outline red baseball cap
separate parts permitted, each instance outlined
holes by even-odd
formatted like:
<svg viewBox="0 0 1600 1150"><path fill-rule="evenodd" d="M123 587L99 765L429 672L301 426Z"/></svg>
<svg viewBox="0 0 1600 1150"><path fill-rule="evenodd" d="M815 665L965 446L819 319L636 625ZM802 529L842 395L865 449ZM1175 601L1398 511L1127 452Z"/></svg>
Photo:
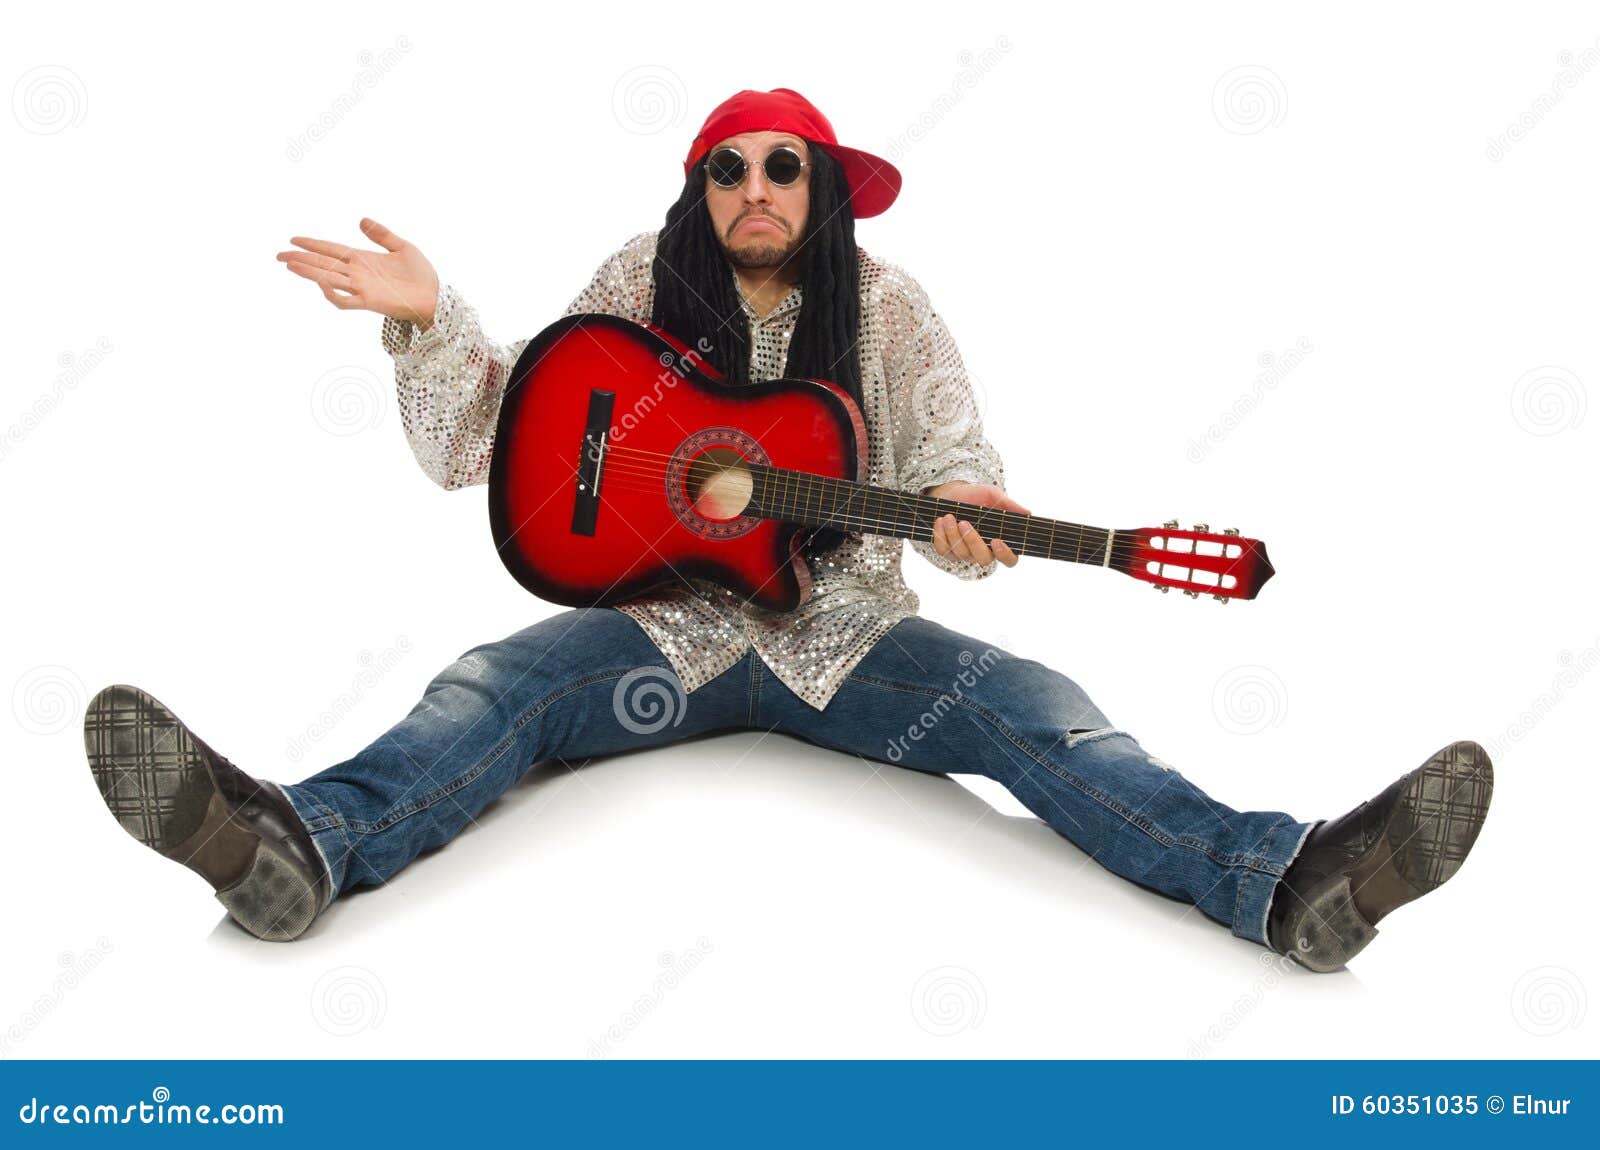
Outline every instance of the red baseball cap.
<svg viewBox="0 0 1600 1150"><path fill-rule="evenodd" d="M796 91L784 87L768 91L742 90L713 109L695 137L683 166L686 178L696 162L720 141L734 135L758 131L790 132L826 149L840 163L850 190L852 213L857 219L880 215L896 200L901 187L901 173L890 162L862 150L839 146L831 123L817 108Z"/></svg>

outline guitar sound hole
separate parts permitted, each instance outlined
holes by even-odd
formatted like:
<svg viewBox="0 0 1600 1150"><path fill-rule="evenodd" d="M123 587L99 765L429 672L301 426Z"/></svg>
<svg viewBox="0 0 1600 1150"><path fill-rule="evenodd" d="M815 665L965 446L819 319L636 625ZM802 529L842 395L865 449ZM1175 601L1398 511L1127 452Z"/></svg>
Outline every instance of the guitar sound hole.
<svg viewBox="0 0 1600 1150"><path fill-rule="evenodd" d="M725 521L739 518L750 504L753 492L753 477L744 465L744 457L732 448L713 447L693 458L684 476L687 497L697 513L712 521Z"/></svg>

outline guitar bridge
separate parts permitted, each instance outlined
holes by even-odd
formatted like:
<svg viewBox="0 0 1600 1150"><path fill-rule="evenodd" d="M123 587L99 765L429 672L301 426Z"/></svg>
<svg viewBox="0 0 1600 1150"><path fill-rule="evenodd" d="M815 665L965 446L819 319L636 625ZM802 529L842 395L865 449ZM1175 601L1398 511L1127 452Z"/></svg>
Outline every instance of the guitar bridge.
<svg viewBox="0 0 1600 1150"><path fill-rule="evenodd" d="M603 477L608 435L615 398L615 392L592 390L590 396L576 476L577 487L571 529L574 534L593 536L598 515L600 486Z"/></svg>

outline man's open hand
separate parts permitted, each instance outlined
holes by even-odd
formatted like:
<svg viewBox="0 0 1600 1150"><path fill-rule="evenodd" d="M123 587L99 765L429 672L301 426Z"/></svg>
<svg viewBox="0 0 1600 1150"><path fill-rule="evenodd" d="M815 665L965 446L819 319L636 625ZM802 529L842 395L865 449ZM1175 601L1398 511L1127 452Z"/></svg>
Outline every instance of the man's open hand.
<svg viewBox="0 0 1600 1150"><path fill-rule="evenodd" d="M421 251L373 219L364 218L359 222L362 232L385 251L358 250L339 243L296 236L289 241L306 251L280 251L276 258L285 263L289 270L320 285L326 299L340 309L373 311L398 320L408 320L425 329L432 323L437 307L439 280L434 268Z"/></svg>
<svg viewBox="0 0 1600 1150"><path fill-rule="evenodd" d="M998 558L1007 567L1015 566L1019 558L1001 538L997 537L985 543L971 523L965 520L958 521L954 515L948 514L935 520L933 542L937 553L971 561L987 566ZM981 505L1024 514L1032 513L994 485L952 481L924 491L925 495Z"/></svg>

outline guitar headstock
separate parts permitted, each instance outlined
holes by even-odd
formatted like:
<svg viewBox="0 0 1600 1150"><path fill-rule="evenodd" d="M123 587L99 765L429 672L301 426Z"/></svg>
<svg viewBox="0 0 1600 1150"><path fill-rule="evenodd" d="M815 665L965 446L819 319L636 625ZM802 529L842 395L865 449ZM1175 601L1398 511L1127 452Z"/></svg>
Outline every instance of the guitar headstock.
<svg viewBox="0 0 1600 1150"><path fill-rule="evenodd" d="M1235 528L1212 534L1207 523L1195 524L1192 530L1179 530L1176 519L1159 526L1116 532L1116 550L1127 557L1124 572L1156 587L1162 593L1176 587L1192 597L1207 594L1224 603L1233 598L1253 599L1274 572L1262 541L1241 536Z"/></svg>

